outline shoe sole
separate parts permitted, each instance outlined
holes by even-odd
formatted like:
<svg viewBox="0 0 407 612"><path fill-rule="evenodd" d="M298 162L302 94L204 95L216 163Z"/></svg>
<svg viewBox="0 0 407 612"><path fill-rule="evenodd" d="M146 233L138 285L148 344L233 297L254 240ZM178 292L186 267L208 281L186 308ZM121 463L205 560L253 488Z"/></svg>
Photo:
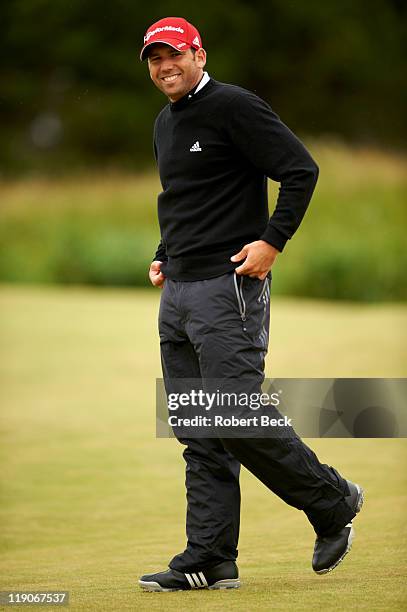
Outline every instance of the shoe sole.
<svg viewBox="0 0 407 612"><path fill-rule="evenodd" d="M326 569L315 571L319 575L327 574L332 571L340 564L351 549L352 545L355 535L355 531L352 524L348 538L347 547L345 551L342 555L333 565ZM364 492L363 488L356 484L358 491L358 496L355 509L355 513L359 513L363 505L364 501Z"/></svg>
<svg viewBox="0 0 407 612"><path fill-rule="evenodd" d="M359 513L363 505L364 501L364 492L363 488L356 484L356 486L358 489L358 498L355 510L355 513Z"/></svg>
<svg viewBox="0 0 407 612"><path fill-rule="evenodd" d="M228 579L220 580L216 582L212 585L207 588L210 590L219 590L226 589L239 588L240 586L240 581L237 577L237 579Z"/></svg>
<svg viewBox="0 0 407 612"><path fill-rule="evenodd" d="M140 580L138 582L141 587L145 590L151 592L172 592L179 591L198 590L198 586L196 589L170 588L165 588L161 586L158 582L153 581L149 582ZM240 588L240 579L224 579L216 582L212 585L207 587L199 587L204 589L213 590L219 590L236 588Z"/></svg>

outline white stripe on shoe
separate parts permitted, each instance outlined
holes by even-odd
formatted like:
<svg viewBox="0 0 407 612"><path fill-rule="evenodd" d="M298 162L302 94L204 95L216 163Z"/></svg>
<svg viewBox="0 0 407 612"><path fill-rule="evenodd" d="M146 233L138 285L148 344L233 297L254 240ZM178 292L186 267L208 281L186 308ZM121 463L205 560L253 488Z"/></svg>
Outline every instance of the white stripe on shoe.
<svg viewBox="0 0 407 612"><path fill-rule="evenodd" d="M190 573L192 574L185 573L185 575L191 587L191 589L204 588L208 586L207 582L202 572L198 572L198 574L196 573Z"/></svg>
<svg viewBox="0 0 407 612"><path fill-rule="evenodd" d="M199 578L196 573L192 573L191 576L193 579L195 583L197 588L201 588L202 586Z"/></svg>
<svg viewBox="0 0 407 612"><path fill-rule="evenodd" d="M196 588L195 585L195 584L191 576L189 575L191 574L185 573L185 575L191 587L192 588Z"/></svg>

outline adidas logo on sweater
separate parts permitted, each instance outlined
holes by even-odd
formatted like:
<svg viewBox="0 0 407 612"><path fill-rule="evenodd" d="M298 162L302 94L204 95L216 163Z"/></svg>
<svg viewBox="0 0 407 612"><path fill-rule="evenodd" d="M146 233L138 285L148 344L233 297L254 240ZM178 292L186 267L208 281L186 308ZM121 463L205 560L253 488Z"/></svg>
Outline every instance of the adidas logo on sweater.
<svg viewBox="0 0 407 612"><path fill-rule="evenodd" d="M196 141L190 149L191 152L197 152L202 151L202 148L200 146L199 141Z"/></svg>

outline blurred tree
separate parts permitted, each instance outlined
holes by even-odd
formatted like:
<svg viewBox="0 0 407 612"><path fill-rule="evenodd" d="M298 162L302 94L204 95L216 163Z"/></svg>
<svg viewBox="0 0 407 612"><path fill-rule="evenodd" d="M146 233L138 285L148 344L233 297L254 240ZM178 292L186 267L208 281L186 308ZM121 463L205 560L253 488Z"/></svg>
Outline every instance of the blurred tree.
<svg viewBox="0 0 407 612"><path fill-rule="evenodd" d="M11 0L0 5L3 48L0 58L0 125L2 132L0 164L3 173L35 169L43 171L69 171L73 168L99 165L138 169L152 162L151 135L154 117L166 101L150 82L145 65L139 62L138 55L145 29L154 21L169 14L185 16L200 29L208 55L208 71L217 79L236 83L253 90L268 100L286 123L300 133L339 135L349 141L402 146L406 135L404 111L406 105L404 79L405 72L406 3L398 0L345 0L328 2L295 0L207 1L203 8L175 0L169 3L157 0L153 7L129 0L105 3L100 0L57 2L49 0Z"/></svg>

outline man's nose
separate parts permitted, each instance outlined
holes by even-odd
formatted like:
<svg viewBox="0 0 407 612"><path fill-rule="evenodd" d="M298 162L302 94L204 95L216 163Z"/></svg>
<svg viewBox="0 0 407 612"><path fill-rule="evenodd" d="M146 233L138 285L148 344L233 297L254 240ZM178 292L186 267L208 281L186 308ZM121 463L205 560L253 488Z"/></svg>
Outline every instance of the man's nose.
<svg viewBox="0 0 407 612"><path fill-rule="evenodd" d="M168 58L164 58L162 59L160 67L162 71L169 71L173 68L174 64L173 58L169 57Z"/></svg>

